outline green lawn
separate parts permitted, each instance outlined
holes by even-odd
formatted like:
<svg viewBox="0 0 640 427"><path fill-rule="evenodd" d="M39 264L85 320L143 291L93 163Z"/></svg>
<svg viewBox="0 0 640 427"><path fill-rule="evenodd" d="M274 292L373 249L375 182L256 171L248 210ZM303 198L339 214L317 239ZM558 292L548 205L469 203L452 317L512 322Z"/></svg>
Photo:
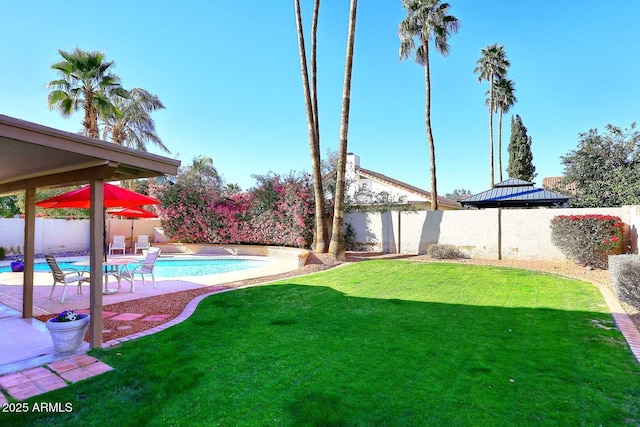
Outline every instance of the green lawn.
<svg viewBox="0 0 640 427"><path fill-rule="evenodd" d="M91 352L116 370L29 400L73 403L72 414L0 416L0 425L133 426L251 425L266 426L413 426L640 425L640 368L614 323L597 288L588 283L522 270L438 263L426 264L384 260L362 262L312 275L268 285L219 294L205 299L189 320L164 332L125 344L116 350Z"/></svg>

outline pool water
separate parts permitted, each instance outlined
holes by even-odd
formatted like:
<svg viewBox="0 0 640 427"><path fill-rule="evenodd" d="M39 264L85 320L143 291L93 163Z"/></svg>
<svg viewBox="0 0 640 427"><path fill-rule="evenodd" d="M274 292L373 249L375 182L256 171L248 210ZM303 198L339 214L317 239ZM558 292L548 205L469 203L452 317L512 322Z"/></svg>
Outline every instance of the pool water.
<svg viewBox="0 0 640 427"><path fill-rule="evenodd" d="M161 258L156 261L154 272L155 277L166 277L199 276L217 274L266 266L268 261L248 259L214 259L210 258L198 259L163 259ZM49 272L50 270L48 266L45 262L36 262L33 269L37 272ZM59 261L58 263L62 269L69 268L79 268L73 266L72 263L77 261ZM10 266L0 267L0 273L11 272Z"/></svg>

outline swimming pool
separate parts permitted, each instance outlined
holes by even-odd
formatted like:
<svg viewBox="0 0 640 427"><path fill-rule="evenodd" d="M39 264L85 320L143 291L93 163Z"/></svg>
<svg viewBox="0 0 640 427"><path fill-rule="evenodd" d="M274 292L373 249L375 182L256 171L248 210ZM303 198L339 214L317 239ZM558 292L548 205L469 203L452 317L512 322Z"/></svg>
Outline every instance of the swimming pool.
<svg viewBox="0 0 640 427"><path fill-rule="evenodd" d="M183 258L167 259L159 258L154 269L154 275L157 277L167 277L198 276L218 274L266 266L270 261L251 259L219 258L200 258L196 259L188 258ZM50 272L48 265L44 262L36 262L33 269L37 272ZM59 264L62 269L67 268L79 268L73 267L72 263L78 260L72 260L70 261L59 261ZM0 273L11 272L10 266L0 267Z"/></svg>

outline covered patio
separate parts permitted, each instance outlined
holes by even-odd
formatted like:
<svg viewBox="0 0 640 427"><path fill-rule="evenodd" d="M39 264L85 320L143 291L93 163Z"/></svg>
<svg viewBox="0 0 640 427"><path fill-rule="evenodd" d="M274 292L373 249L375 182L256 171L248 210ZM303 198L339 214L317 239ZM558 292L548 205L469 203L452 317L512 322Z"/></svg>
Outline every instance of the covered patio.
<svg viewBox="0 0 640 427"><path fill-rule="evenodd" d="M25 262L22 291L22 318L29 319L34 316L35 198L37 188L83 184L89 183L91 187L90 230L90 271L100 271L104 257L103 236L104 212L104 183L110 181L145 178L176 174L180 164L178 160L136 150L99 140L50 128L0 114L0 197L25 192L25 223L23 253ZM103 327L102 314L103 301L101 275L92 275L90 285L90 307L91 319L89 327L90 348L100 347L103 341L102 332Z"/></svg>

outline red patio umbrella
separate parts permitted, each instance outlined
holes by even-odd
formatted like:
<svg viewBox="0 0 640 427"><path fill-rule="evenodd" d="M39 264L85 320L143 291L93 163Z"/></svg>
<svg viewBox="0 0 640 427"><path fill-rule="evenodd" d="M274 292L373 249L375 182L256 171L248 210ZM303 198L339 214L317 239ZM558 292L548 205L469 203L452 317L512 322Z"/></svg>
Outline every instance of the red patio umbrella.
<svg viewBox="0 0 640 427"><path fill-rule="evenodd" d="M127 207L125 208L118 208L110 209L105 212L108 214L115 215L125 217L129 217L132 219L131 226L131 234L130 238L131 246L133 249L134 218L157 218L156 214L141 208L131 208Z"/></svg>
<svg viewBox="0 0 640 427"><path fill-rule="evenodd" d="M120 207L139 208L139 206L153 204L161 204L159 200L112 184L104 183L104 207ZM37 202L36 206L48 208L90 208L90 196L91 186L87 186L47 199ZM104 232L104 255L106 261L106 226Z"/></svg>
<svg viewBox="0 0 640 427"><path fill-rule="evenodd" d="M127 207L136 208L143 205L160 204L159 200L112 184L104 183L104 207ZM86 186L36 203L36 206L48 208L90 208L90 186Z"/></svg>

